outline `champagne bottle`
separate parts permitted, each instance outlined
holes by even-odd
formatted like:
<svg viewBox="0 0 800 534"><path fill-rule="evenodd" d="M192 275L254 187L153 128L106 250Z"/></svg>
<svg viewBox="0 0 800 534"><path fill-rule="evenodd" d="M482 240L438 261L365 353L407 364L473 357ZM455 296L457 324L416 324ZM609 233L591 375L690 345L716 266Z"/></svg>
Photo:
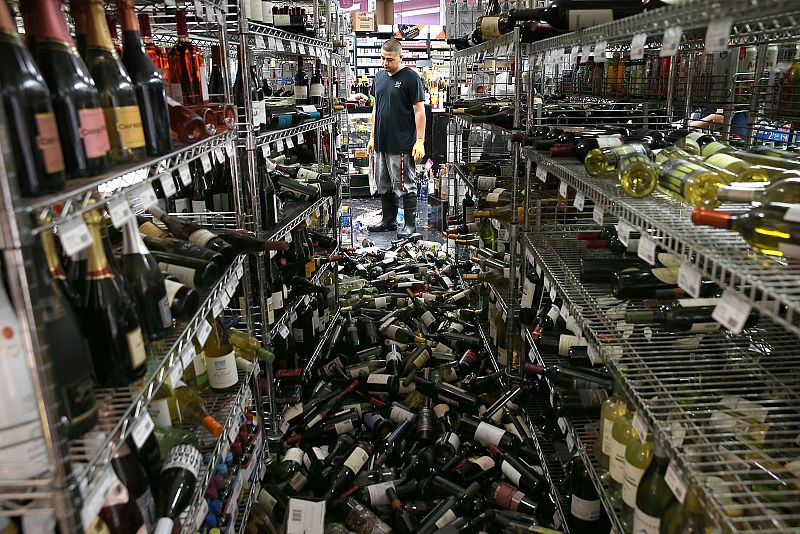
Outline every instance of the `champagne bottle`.
<svg viewBox="0 0 800 534"><path fill-rule="evenodd" d="M113 45L105 18L105 12L102 0L86 0L87 48L85 59L88 68L97 87L111 147L110 157L113 164L138 162L146 156L145 136L135 88Z"/></svg>
<svg viewBox="0 0 800 534"><path fill-rule="evenodd" d="M170 450L162 466L160 483L157 489L156 506L156 514L158 518L155 530L155 534L171 534L175 519L182 513L191 502L193 496L202 459L200 452L191 445L177 445Z"/></svg>
<svg viewBox="0 0 800 534"><path fill-rule="evenodd" d="M81 304L79 316L82 322L83 332L88 341L94 364L95 376L98 384L106 386L125 386L146 372L146 354L142 332L132 297L113 274L105 252L100 230L101 218L98 210L91 210L84 215L93 242L88 250L85 292Z"/></svg>
<svg viewBox="0 0 800 534"><path fill-rule="evenodd" d="M211 231L193 223L181 220L180 218L168 215L156 207L152 207L147 210L163 222L167 228L175 237L187 240L199 246L205 247L220 253L229 262L235 258L236 254L235 249L231 246L223 239Z"/></svg>
<svg viewBox="0 0 800 534"><path fill-rule="evenodd" d="M675 499L672 491L665 481L665 476L669 463L669 457L658 441L654 442L652 460L641 479L636 494L636 506L633 523L633 532L647 534L655 534L660 533L661 519L665 511Z"/></svg>
<svg viewBox="0 0 800 534"><path fill-rule="evenodd" d="M119 265L136 302L139 315L147 339L154 340L164 337L172 325L172 316L163 276L156 261L150 254L144 243L134 220L130 220L123 229L123 247Z"/></svg>
<svg viewBox="0 0 800 534"><path fill-rule="evenodd" d="M110 149L109 136L100 103L99 93L86 65L77 52L71 38L59 3L55 0L37 0L24 3L21 8L26 30L27 43L50 91L67 174L71 178L93 176L105 172L109 167L108 153Z"/></svg>

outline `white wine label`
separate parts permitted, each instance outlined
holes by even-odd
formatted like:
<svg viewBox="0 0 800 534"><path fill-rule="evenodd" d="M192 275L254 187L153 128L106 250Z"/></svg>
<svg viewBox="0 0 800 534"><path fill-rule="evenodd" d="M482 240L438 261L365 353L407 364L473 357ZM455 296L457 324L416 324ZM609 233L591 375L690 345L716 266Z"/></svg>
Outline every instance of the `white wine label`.
<svg viewBox="0 0 800 534"><path fill-rule="evenodd" d="M159 306L158 306L161 319L162 326L165 328L172 326L172 316L170 306L170 300L166 294L159 302Z"/></svg>
<svg viewBox="0 0 800 534"><path fill-rule="evenodd" d="M283 295L282 291L272 292L272 296L271 298L274 311L275 310L281 310L283 307Z"/></svg>
<svg viewBox="0 0 800 534"><path fill-rule="evenodd" d="M605 40L601 40L596 42L594 49L594 59L595 63L603 63L606 61L607 41Z"/></svg>
<svg viewBox="0 0 800 534"><path fill-rule="evenodd" d="M388 506L390 503L386 491L390 488L396 489L393 481L391 481L370 485L366 487L370 500L371 506Z"/></svg>
<svg viewBox="0 0 800 534"><path fill-rule="evenodd" d="M446 441L457 451L460 447L460 440L457 434L453 432L448 432L447 434Z"/></svg>
<svg viewBox="0 0 800 534"><path fill-rule="evenodd" d="M624 478L625 452L626 448L626 444L618 441L614 438L612 433L609 458L609 471L613 479L622 485Z"/></svg>
<svg viewBox="0 0 800 534"><path fill-rule="evenodd" d="M601 501L599 499L591 500L586 500L579 497L573 493L571 497L570 512L571 515L581 520L588 521L595 521L599 518L600 514Z"/></svg>
<svg viewBox="0 0 800 534"><path fill-rule="evenodd" d="M353 473L358 474L365 464L368 458L369 458L369 454L365 450L359 446L355 448L344 463L344 465L351 469Z"/></svg>
<svg viewBox="0 0 800 534"><path fill-rule="evenodd" d="M113 485L119 481L112 467L109 465L104 469L100 475L95 477L95 481L90 492L84 501L81 511L81 521L86 531L90 531L90 527L95 518L102 508L110 492Z"/></svg>
<svg viewBox="0 0 800 534"><path fill-rule="evenodd" d="M325 90L324 84L316 83L311 85L310 89L310 93L309 93L311 97L320 97L324 96Z"/></svg>
<svg viewBox="0 0 800 534"><path fill-rule="evenodd" d="M482 16L481 19L481 34L485 40L496 38L500 36L501 34L499 27L499 17L495 16Z"/></svg>
<svg viewBox="0 0 800 534"><path fill-rule="evenodd" d="M353 423L351 419L346 419L346 420L339 422L334 425L334 429L335 429L338 435L354 432L354 427Z"/></svg>
<svg viewBox="0 0 800 534"><path fill-rule="evenodd" d="M430 311L426 311L421 317L422 322L424 323L426 327L430 327L436 320L432 313Z"/></svg>
<svg viewBox="0 0 800 534"><path fill-rule="evenodd" d="M483 445L486 446L492 444L498 446L505 432L504 430L484 422L480 422L475 432L475 439Z"/></svg>
<svg viewBox="0 0 800 534"><path fill-rule="evenodd" d="M146 360L146 354L144 342L141 330L141 328L137 328L126 335L129 352L130 361L133 369L135 369L144 364Z"/></svg>
<svg viewBox="0 0 800 534"><path fill-rule="evenodd" d="M323 532L325 529L325 515L326 505L325 501L317 502L307 501L295 498L290 498L286 517L287 518L285 534L300 534L314 532Z"/></svg>
<svg viewBox="0 0 800 534"><path fill-rule="evenodd" d="M304 333L302 328L293 328L292 331L295 343L303 343L304 341Z"/></svg>
<svg viewBox="0 0 800 534"><path fill-rule="evenodd" d="M643 512L636 506L634 514L633 531L637 534L660 534L660 518L649 515Z"/></svg>
<svg viewBox="0 0 800 534"><path fill-rule="evenodd" d="M386 297L378 297L374 299L374 304L377 309L383 309L387 308L388 304L388 298Z"/></svg>
<svg viewBox="0 0 800 534"><path fill-rule="evenodd" d="M656 264L656 259L655 254L657 245L655 240L645 233L639 240L637 251L637 255L651 265Z"/></svg>
<svg viewBox="0 0 800 534"><path fill-rule="evenodd" d="M448 525L457 519L456 515L452 509L448 509L435 523L436 527L441 529Z"/></svg>
<svg viewBox="0 0 800 534"><path fill-rule="evenodd" d="M207 230L203 229L199 229L192 233L189 237L189 241L193 243L198 246L205 247L208 242L216 236L211 232Z"/></svg>
<svg viewBox="0 0 800 534"><path fill-rule="evenodd" d="M528 279L526 277L523 283L523 290L521 300L521 307L525 309L531 309L533 305L533 299L535 291L535 284Z"/></svg>
<svg viewBox="0 0 800 534"><path fill-rule="evenodd" d="M554 324L556 322L558 318L560 313L560 309L558 305L554 304L553 304L547 314L547 315Z"/></svg>
<svg viewBox="0 0 800 534"><path fill-rule="evenodd" d="M188 164L183 164L178 167L178 171L180 179L182 184L187 187L191 185L192 181L191 173Z"/></svg>
<svg viewBox="0 0 800 534"><path fill-rule="evenodd" d="M613 21L613 9L570 9L568 21L570 31L577 31L586 28Z"/></svg>
<svg viewBox="0 0 800 534"><path fill-rule="evenodd" d="M217 389L224 389L232 386L238 382L238 376L236 364L235 350L218 357L211 357L206 354L206 363L210 388Z"/></svg>
<svg viewBox="0 0 800 534"><path fill-rule="evenodd" d="M519 482L521 478L522 474L507 462L503 461L501 465L501 470L504 476L509 480L516 486L519 487Z"/></svg>
<svg viewBox="0 0 800 534"><path fill-rule="evenodd" d="M496 177L480 176L477 179L476 184L477 188L483 190L494 190L496 183Z"/></svg>
<svg viewBox="0 0 800 534"><path fill-rule="evenodd" d="M740 333L743 329L750 315L752 308L751 304L739 296L733 291L728 288L723 294L712 313L712 318L717 321L730 331L736 334Z"/></svg>
<svg viewBox="0 0 800 534"><path fill-rule="evenodd" d="M622 493L623 501L630 507L635 509L636 505L636 494L639 483L644 473L644 469L634 466L630 462L626 462L624 468L624 477L622 488Z"/></svg>
<svg viewBox="0 0 800 534"><path fill-rule="evenodd" d="M487 471L495 467L495 462L491 457L487 456L480 456L482 457L470 459L470 461L478 465L483 471Z"/></svg>
<svg viewBox="0 0 800 534"><path fill-rule="evenodd" d="M166 198L170 198L177 193L177 189L173 178L170 172L162 175L159 178L159 179L163 192Z"/></svg>
<svg viewBox="0 0 800 534"><path fill-rule="evenodd" d="M177 445L170 449L160 471L163 473L170 469L184 469L192 473L196 478L202 461L202 456L200 452L191 445L185 444Z"/></svg>
<svg viewBox="0 0 800 534"><path fill-rule="evenodd" d="M783 218L785 221L794 222L800 222L800 205L796 204L791 204L785 212Z"/></svg>
<svg viewBox="0 0 800 534"><path fill-rule="evenodd" d="M303 458L305 454L303 450L295 447L296 448L290 448L286 453L284 457L284 461L288 461L293 462L299 465L303 463Z"/></svg>
<svg viewBox="0 0 800 534"><path fill-rule="evenodd" d="M380 374L372 373L367 378L367 384L388 384L391 377L391 375L385 374Z"/></svg>
<svg viewBox="0 0 800 534"><path fill-rule="evenodd" d="M398 424L404 421L413 419L416 416L410 411L398 406L393 406L390 412L389 420Z"/></svg>

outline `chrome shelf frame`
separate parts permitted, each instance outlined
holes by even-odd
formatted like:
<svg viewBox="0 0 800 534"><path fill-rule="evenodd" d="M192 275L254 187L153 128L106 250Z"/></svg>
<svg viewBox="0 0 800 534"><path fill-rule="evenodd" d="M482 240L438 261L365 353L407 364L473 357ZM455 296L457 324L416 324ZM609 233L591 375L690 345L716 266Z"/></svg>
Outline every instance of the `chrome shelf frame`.
<svg viewBox="0 0 800 534"><path fill-rule="evenodd" d="M256 146L266 150L268 149L266 145L301 135L307 132L317 131L323 128L329 127L338 121L335 115L322 118L290 128L268 132L255 137Z"/></svg>

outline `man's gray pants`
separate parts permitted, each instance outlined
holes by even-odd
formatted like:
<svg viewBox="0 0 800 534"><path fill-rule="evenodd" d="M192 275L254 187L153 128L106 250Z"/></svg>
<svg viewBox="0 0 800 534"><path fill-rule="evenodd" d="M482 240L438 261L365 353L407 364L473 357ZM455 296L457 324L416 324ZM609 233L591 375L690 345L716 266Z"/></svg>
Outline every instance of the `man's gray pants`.
<svg viewBox="0 0 800 534"><path fill-rule="evenodd" d="M378 185L378 193L383 195L393 190L397 197L402 197L409 193L413 193L415 198L417 190L415 166L415 162L411 153L395 154L377 151L375 153L375 169Z"/></svg>

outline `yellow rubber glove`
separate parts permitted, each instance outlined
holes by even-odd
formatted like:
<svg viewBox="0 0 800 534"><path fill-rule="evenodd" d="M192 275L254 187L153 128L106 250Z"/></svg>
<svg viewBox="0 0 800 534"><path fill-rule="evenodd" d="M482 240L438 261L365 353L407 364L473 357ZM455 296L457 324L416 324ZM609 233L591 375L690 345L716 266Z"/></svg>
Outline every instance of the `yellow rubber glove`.
<svg viewBox="0 0 800 534"><path fill-rule="evenodd" d="M371 136L367 145L367 150L368 154L370 154L374 152L374 138L372 137Z"/></svg>
<svg viewBox="0 0 800 534"><path fill-rule="evenodd" d="M415 161L421 160L425 154L424 143L424 139L417 139L412 149L412 155Z"/></svg>

